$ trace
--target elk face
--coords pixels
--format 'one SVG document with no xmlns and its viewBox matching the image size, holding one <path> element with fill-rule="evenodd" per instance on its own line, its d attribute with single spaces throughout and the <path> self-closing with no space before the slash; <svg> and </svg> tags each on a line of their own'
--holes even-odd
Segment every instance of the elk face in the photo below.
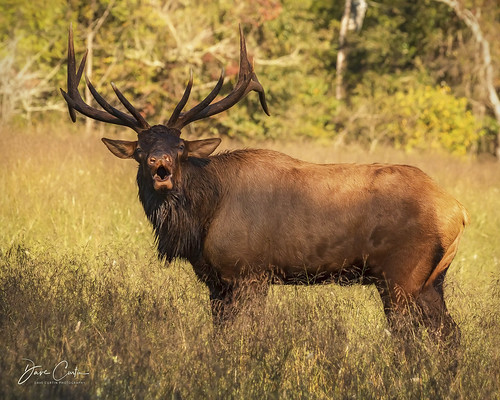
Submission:
<svg viewBox="0 0 500 400">
<path fill-rule="evenodd" d="M 154 189 L 159 192 L 170 191 L 180 184 L 181 178 L 182 164 L 187 161 L 189 157 L 206 158 L 217 148 L 222 139 L 216 138 L 190 141 L 180 138 L 179 131 L 160 125 L 156 125 L 147 130 L 140 132 L 137 141 L 114 140 L 105 138 L 101 139 L 111 152 L 116 156 L 123 159 L 132 158 L 139 162 L 146 178 L 151 179 L 151 183 Z"/>
</svg>

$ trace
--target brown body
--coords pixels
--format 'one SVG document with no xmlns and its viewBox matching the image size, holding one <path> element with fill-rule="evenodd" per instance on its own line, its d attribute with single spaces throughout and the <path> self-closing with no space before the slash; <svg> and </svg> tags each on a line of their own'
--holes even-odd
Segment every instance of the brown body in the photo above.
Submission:
<svg viewBox="0 0 500 400">
<path fill-rule="evenodd" d="M 351 266 L 365 270 L 365 275 L 378 279 L 393 281 L 412 294 L 420 291 L 442 256 L 460 234 L 466 221 L 463 206 L 436 186 L 430 178 L 417 168 L 400 165 L 361 165 L 351 164 L 317 165 L 299 161 L 280 153 L 261 150 L 239 152 L 234 158 L 229 155 L 211 157 L 211 162 L 207 169 L 225 169 L 223 193 L 203 244 L 203 255 L 207 262 L 215 266 L 221 278 L 227 282 L 237 279 L 248 269 L 269 269 L 285 281 L 292 281 L 299 278 L 317 280 L 349 270 Z"/>
<path fill-rule="evenodd" d="M 191 262 L 197 275 L 208 286 L 214 321 L 221 322 L 235 314 L 242 288 L 253 288 L 255 293 L 266 293 L 270 283 L 307 284 L 334 281 L 344 284 L 375 284 L 381 296 L 389 322 L 393 323 L 397 316 L 411 314 L 436 332 L 452 333 L 456 327 L 444 304 L 443 282 L 446 271 L 456 253 L 459 240 L 467 221 L 467 212 L 456 200 L 442 190 L 425 174 L 417 168 L 401 165 L 351 165 L 345 164 L 317 165 L 296 160 L 281 153 L 263 150 L 241 150 L 210 156 L 220 143 L 219 138 L 190 141 L 181 138 L 181 129 L 190 122 L 219 113 L 233 106 L 250 91 L 258 92 L 263 110 L 268 113 L 264 92 L 247 57 L 244 37 L 240 30 L 240 70 L 235 88 L 224 98 L 213 103 L 224 82 L 223 74 L 210 94 L 202 102 L 183 113 L 192 85 L 192 76 L 181 100 L 166 124 L 150 126 L 114 85 L 114 90 L 130 115 L 116 109 L 100 96 L 87 78 L 87 84 L 95 99 L 104 110 L 95 109 L 84 102 L 78 90 L 85 63 L 85 56 L 77 71 L 71 29 L 68 48 L 68 92 L 61 90 L 74 122 L 76 118 L 75 110 L 91 118 L 132 128 L 138 133 L 138 141 L 102 139 L 110 151 L 119 158 L 134 159 L 139 163 L 137 178 L 140 200 L 155 232 L 159 256 L 164 259 L 184 258 Z"/>
</svg>

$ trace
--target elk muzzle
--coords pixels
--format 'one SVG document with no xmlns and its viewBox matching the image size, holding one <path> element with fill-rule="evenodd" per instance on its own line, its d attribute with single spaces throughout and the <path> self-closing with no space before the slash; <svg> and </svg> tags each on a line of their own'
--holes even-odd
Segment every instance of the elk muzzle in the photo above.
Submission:
<svg viewBox="0 0 500 400">
<path fill-rule="evenodd" d="M 173 183 L 172 179 L 173 173 L 173 162 L 172 157 L 167 154 L 161 155 L 152 155 L 148 157 L 148 165 L 150 169 L 153 181 L 154 189 L 157 191 L 171 190 L 173 187 Z"/>
</svg>

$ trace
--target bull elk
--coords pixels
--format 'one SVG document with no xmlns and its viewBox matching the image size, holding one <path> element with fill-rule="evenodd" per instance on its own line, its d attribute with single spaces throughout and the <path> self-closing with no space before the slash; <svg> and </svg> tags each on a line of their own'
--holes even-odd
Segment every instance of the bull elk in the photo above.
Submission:
<svg viewBox="0 0 500 400">
<path fill-rule="evenodd" d="M 380 294 L 386 316 L 391 327 L 399 316 L 418 315 L 419 321 L 436 332 L 456 333 L 456 325 L 446 309 L 443 293 L 443 282 L 446 272 L 456 253 L 468 216 L 463 206 L 437 186 L 427 175 L 417 168 L 405 165 L 314 164 L 297 160 L 279 152 L 256 149 L 237 150 L 211 155 L 222 140 L 218 138 L 191 141 L 181 138 L 181 129 L 191 122 L 223 112 L 237 103 L 250 91 L 258 92 L 263 110 L 268 114 L 264 91 L 247 56 L 245 40 L 240 27 L 240 68 L 236 86 L 226 97 L 214 103 L 224 81 L 223 71 L 215 87 L 205 99 L 188 111 L 183 112 L 193 84 L 192 73 L 182 98 L 165 124 L 151 126 L 112 83 L 115 94 L 130 114 L 120 111 L 109 104 L 96 90 L 86 76 L 86 84 L 102 110 L 90 106 L 83 101 L 78 89 L 86 59 L 85 54 L 77 71 L 71 27 L 68 42 L 67 92 L 61 90 L 74 123 L 76 119 L 75 110 L 90 118 L 131 128 L 139 135 L 136 141 L 101 139 L 116 157 L 138 161 L 137 183 L 140 201 L 155 233 L 159 257 L 167 261 L 179 258 L 190 261 L 198 278 L 208 286 L 214 323 L 221 323 L 236 311 L 238 290 L 258 282 L 266 294 L 270 283 L 311 284 L 326 282 L 374 284 Z"/>
</svg>

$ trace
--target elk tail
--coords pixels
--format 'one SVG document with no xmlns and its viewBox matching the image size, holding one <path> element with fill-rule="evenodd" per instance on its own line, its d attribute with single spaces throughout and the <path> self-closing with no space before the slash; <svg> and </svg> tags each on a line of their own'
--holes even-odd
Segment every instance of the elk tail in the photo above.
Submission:
<svg viewBox="0 0 500 400">
<path fill-rule="evenodd" d="M 466 209 L 459 202 L 459 206 L 462 213 L 462 223 L 459 231 L 457 235 L 452 243 L 447 249 L 443 256 L 428 278 L 423 286 L 423 290 L 424 290 L 434 283 L 435 280 L 449 267 L 455 256 L 457 252 L 459 243 L 464 230 L 466 225 L 468 225 L 470 221 L 469 215 Z"/>
</svg>

